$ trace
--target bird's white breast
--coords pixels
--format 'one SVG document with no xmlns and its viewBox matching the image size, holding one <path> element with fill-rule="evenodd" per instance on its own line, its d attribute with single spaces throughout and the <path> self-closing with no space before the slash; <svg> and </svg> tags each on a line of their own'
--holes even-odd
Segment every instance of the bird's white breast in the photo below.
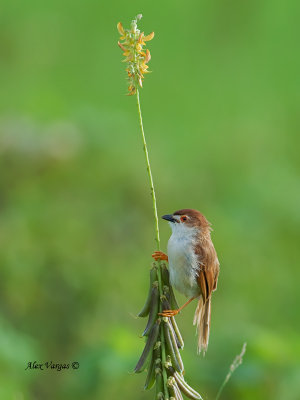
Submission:
<svg viewBox="0 0 300 400">
<path fill-rule="evenodd" d="M 168 253 L 170 276 L 171 283 L 176 289 L 187 297 L 191 298 L 200 294 L 200 290 L 197 283 L 198 265 L 197 257 L 194 252 L 194 247 L 199 229 L 192 227 L 188 227 L 182 224 L 176 223 L 171 223 L 172 233 L 168 243 Z"/>
</svg>

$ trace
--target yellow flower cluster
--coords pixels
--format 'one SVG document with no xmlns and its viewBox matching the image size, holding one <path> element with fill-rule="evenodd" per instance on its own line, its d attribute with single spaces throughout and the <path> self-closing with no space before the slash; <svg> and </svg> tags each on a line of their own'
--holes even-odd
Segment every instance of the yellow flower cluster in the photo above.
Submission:
<svg viewBox="0 0 300 400">
<path fill-rule="evenodd" d="M 147 48 L 146 53 L 143 49 L 143 46 L 146 46 L 145 42 L 152 40 L 154 36 L 154 32 L 153 32 L 146 36 L 137 27 L 137 23 L 142 17 L 141 13 L 132 21 L 130 29 L 124 29 L 122 24 L 120 22 L 116 25 L 121 37 L 118 43 L 119 47 L 123 50 L 123 54 L 126 58 L 123 61 L 127 63 L 126 71 L 127 71 L 129 83 L 128 89 L 129 91 L 128 95 L 135 95 L 138 84 L 142 88 L 142 82 L 145 74 L 149 72 L 147 63 L 149 62 L 151 58 L 150 52 Z"/>
</svg>

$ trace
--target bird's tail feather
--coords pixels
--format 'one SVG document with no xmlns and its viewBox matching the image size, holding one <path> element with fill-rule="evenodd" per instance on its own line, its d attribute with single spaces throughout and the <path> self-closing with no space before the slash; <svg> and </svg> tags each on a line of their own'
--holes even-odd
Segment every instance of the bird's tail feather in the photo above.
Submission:
<svg viewBox="0 0 300 400">
<path fill-rule="evenodd" d="M 198 336 L 198 344 L 197 348 L 199 355 L 202 350 L 204 355 L 207 350 L 209 338 L 210 326 L 211 304 L 211 298 L 209 298 L 204 302 L 203 298 L 204 297 L 200 296 L 197 307 L 195 312 L 193 324 L 196 325 Z"/>
</svg>

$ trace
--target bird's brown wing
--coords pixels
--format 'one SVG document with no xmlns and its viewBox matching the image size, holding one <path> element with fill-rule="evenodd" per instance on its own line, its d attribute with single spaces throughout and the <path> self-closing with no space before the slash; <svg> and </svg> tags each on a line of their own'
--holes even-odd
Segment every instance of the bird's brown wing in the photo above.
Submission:
<svg viewBox="0 0 300 400">
<path fill-rule="evenodd" d="M 210 237 L 200 242 L 195 248 L 195 251 L 197 255 L 199 262 L 199 270 L 197 280 L 197 282 L 201 290 L 204 302 L 210 298 L 212 291 L 216 290 L 219 271 L 219 263 L 216 252 Z"/>
</svg>

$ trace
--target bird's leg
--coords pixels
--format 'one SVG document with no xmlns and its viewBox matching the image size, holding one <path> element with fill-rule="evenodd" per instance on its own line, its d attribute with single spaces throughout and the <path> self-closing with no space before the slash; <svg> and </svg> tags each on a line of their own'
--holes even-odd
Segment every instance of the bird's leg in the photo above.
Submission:
<svg viewBox="0 0 300 400">
<path fill-rule="evenodd" d="M 158 315 L 165 317 L 171 317 L 176 315 L 185 307 L 193 300 L 199 296 L 195 296 L 190 299 L 182 306 L 179 309 L 175 310 L 165 310 L 161 313 L 158 313 Z"/>
<path fill-rule="evenodd" d="M 152 255 L 152 256 L 155 260 L 156 261 L 160 260 L 167 261 L 168 261 L 168 256 L 164 253 L 160 251 L 155 251 Z"/>
</svg>

